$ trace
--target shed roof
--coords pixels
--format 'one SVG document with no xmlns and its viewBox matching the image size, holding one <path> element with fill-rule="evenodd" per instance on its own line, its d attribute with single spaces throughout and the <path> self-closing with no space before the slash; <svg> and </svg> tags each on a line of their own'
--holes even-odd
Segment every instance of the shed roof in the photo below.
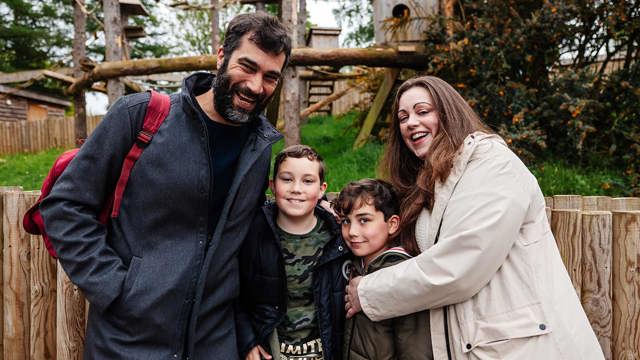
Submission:
<svg viewBox="0 0 640 360">
<path fill-rule="evenodd" d="M 31 91 L 19 89 L 3 85 L 0 85 L 0 93 L 35 100 L 42 102 L 53 104 L 65 107 L 70 107 L 72 102 L 65 100 L 61 99 Z"/>
</svg>

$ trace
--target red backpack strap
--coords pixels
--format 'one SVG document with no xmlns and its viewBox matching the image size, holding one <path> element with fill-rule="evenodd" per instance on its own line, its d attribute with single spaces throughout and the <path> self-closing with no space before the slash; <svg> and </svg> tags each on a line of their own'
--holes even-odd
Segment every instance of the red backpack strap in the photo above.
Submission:
<svg viewBox="0 0 640 360">
<path fill-rule="evenodd" d="M 170 109 L 170 96 L 156 92 L 151 90 L 151 98 L 148 104 L 142 128 L 142 130 L 138 132 L 136 140 L 126 157 L 123 163 L 120 176 L 113 196 L 113 205 L 111 213 L 112 218 L 118 217 L 122 199 L 130 174 L 135 163 L 148 145 L 166 117 L 167 117 Z"/>
</svg>

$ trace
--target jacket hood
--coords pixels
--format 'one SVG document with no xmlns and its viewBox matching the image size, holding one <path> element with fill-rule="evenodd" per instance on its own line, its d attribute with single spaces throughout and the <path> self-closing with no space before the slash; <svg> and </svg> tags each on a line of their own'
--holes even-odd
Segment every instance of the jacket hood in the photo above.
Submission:
<svg viewBox="0 0 640 360">
<path fill-rule="evenodd" d="M 215 78 L 214 74 L 202 72 L 196 72 L 183 79 L 181 91 L 185 102 L 189 106 L 189 111 L 194 112 L 199 106 L 195 103 L 195 97 L 211 89 L 212 83 Z M 282 134 L 279 133 L 272 124 L 268 121 L 264 115 L 260 114 L 252 120 L 249 126 L 251 126 L 253 132 L 270 143 L 274 143 L 282 138 Z"/>
</svg>

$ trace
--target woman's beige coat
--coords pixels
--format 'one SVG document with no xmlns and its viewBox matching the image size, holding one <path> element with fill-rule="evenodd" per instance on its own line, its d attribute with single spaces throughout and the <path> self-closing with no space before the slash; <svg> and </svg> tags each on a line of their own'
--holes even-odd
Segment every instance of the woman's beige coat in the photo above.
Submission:
<svg viewBox="0 0 640 360">
<path fill-rule="evenodd" d="M 416 229 L 418 243 L 423 253 L 416 257 L 364 277 L 357 288 L 364 313 L 374 321 L 395 317 L 431 308 L 431 333 L 435 359 L 574 359 L 578 360 L 603 359 L 603 354 L 563 264 L 546 216 L 544 199 L 536 179 L 499 136 L 476 133 L 467 137 L 455 160 L 453 169 L 445 183 L 436 184 L 434 206 L 431 213 L 424 211 Z M 441 229 L 436 243 L 438 228 L 442 220 Z"/>
</svg>

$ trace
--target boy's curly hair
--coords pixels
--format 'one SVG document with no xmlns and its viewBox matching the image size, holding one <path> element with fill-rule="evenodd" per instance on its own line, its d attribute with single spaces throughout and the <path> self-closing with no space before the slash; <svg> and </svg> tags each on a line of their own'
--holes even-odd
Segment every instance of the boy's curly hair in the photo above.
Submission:
<svg viewBox="0 0 640 360">
<path fill-rule="evenodd" d="M 377 210 L 382 212 L 386 221 L 393 215 L 399 214 L 399 203 L 397 194 L 390 183 L 377 179 L 362 179 L 360 180 L 351 182 L 344 187 L 336 198 L 332 202 L 332 207 L 340 217 L 348 216 L 352 211 L 356 210 L 365 204 L 372 205 Z"/>
</svg>

